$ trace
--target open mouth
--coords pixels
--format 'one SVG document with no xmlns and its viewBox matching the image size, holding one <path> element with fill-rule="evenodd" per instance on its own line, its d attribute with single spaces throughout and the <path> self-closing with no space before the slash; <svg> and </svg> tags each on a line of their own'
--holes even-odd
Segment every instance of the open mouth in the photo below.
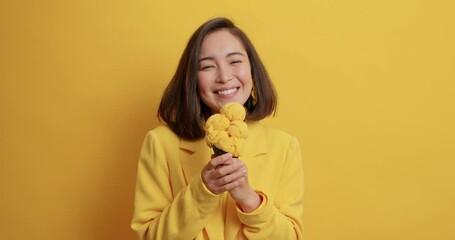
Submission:
<svg viewBox="0 0 455 240">
<path fill-rule="evenodd" d="M 239 89 L 237 88 L 233 88 L 224 90 L 216 91 L 216 93 L 222 96 L 230 95 L 234 93 Z"/>
</svg>

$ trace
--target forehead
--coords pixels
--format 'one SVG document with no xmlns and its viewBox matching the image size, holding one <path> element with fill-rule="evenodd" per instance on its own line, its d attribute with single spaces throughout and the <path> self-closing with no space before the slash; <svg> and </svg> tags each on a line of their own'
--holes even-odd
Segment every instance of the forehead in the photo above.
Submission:
<svg viewBox="0 0 455 240">
<path fill-rule="evenodd" d="M 233 35 L 226 29 L 222 29 L 209 34 L 205 36 L 204 40 L 203 40 L 200 52 L 200 57 L 213 56 L 219 55 L 224 56 L 232 52 L 236 52 L 247 53 L 244 46 L 239 38 Z"/>
</svg>

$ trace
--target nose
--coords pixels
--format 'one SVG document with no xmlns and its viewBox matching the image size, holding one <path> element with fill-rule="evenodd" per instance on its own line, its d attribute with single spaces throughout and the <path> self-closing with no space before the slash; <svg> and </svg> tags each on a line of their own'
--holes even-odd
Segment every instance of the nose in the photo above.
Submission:
<svg viewBox="0 0 455 240">
<path fill-rule="evenodd" d="M 218 83 L 222 83 L 224 84 L 232 80 L 233 78 L 233 76 L 230 71 L 228 67 L 224 66 L 219 66 L 219 72 L 217 80 Z"/>
</svg>

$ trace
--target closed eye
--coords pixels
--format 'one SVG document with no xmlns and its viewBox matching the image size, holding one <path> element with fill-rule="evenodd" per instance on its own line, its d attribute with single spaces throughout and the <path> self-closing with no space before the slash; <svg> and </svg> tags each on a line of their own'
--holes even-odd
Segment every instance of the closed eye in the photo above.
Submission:
<svg viewBox="0 0 455 240">
<path fill-rule="evenodd" d="M 208 69 L 215 67 L 212 65 L 206 65 L 208 66 L 203 66 L 198 69 L 202 71 L 205 70 L 210 70 Z"/>
<path fill-rule="evenodd" d="M 233 61 L 229 62 L 232 64 L 242 63 L 242 61 L 240 60 L 235 60 Z"/>
</svg>

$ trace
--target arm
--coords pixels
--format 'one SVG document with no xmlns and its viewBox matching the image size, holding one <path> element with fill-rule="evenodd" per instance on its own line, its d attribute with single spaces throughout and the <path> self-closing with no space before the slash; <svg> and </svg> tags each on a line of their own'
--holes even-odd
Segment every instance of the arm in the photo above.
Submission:
<svg viewBox="0 0 455 240">
<path fill-rule="evenodd" d="M 247 213 L 238 208 L 238 216 L 243 225 L 243 233 L 247 239 L 303 239 L 303 223 L 301 218 L 303 211 L 303 170 L 300 146 L 296 138 L 292 138 L 288 146 L 287 154 L 280 172 L 280 180 L 275 198 L 272 202 L 264 193 L 256 192 L 263 200 L 259 207 L 251 212 Z"/>
<path fill-rule="evenodd" d="M 211 214 L 219 204 L 219 196 L 213 194 L 208 191 L 203 184 L 200 176 L 192 178 L 187 186 L 181 189 L 175 197 L 173 195 L 170 181 L 168 165 L 170 161 L 178 161 L 178 159 L 170 159 L 165 153 L 161 144 L 160 140 L 152 130 L 147 135 L 142 148 L 138 168 L 136 189 L 135 196 L 135 209 L 131 227 L 136 231 L 139 240 L 154 239 L 193 239 L 200 233 L 206 224 Z"/>
</svg>

